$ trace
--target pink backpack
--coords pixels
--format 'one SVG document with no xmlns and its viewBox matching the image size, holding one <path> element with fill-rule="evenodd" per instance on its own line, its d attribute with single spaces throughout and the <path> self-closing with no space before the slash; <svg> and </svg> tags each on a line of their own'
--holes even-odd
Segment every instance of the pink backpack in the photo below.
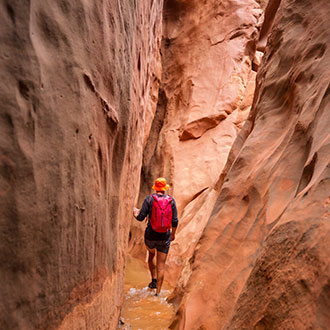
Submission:
<svg viewBox="0 0 330 330">
<path fill-rule="evenodd" d="M 168 231 L 171 227 L 172 217 L 172 199 L 171 197 L 167 195 L 159 196 L 153 193 L 152 197 L 153 199 L 151 216 L 150 221 L 153 230 L 157 232 L 163 233 Z"/>
</svg>

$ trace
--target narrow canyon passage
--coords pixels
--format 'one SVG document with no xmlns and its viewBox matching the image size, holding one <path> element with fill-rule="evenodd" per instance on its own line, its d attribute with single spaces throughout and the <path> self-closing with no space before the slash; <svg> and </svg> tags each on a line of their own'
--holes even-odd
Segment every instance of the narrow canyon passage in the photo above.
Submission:
<svg viewBox="0 0 330 330">
<path fill-rule="evenodd" d="M 167 302 L 167 298 L 172 290 L 172 289 L 165 280 L 160 296 L 154 297 L 155 291 L 146 287 L 150 280 L 150 274 L 146 267 L 146 263 L 140 260 L 128 256 L 126 267 L 126 273 L 124 285 L 124 293 L 125 297 L 121 313 L 121 321 L 119 326 L 119 330 L 163 330 L 167 329 L 174 315 L 174 310 L 172 305 Z"/>
<path fill-rule="evenodd" d="M 38 0 L 24 1 L 2 0 L 0 4 L 0 263 L 0 330 L 116 330 L 121 317 L 120 329 L 164 330 L 228 330 L 329 329 L 330 319 L 330 44 L 330 0 L 180 0 Z M 170 187 L 168 193 L 175 198 L 179 216 L 178 228 L 166 262 L 165 279 L 161 296 L 156 298 L 147 287 L 150 277 L 145 261 L 144 230 L 147 223 L 135 221 L 131 213 L 150 194 L 156 177 L 165 177 Z"/>
</svg>

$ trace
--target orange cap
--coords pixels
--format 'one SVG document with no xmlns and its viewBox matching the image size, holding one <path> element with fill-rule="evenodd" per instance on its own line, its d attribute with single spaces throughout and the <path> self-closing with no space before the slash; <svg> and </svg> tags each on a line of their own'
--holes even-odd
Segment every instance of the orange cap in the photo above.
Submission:
<svg viewBox="0 0 330 330">
<path fill-rule="evenodd" d="M 170 186 L 166 183 L 166 179 L 164 178 L 157 178 L 155 181 L 155 183 L 152 188 L 153 189 L 157 191 L 164 191 L 168 189 L 169 187 Z"/>
</svg>

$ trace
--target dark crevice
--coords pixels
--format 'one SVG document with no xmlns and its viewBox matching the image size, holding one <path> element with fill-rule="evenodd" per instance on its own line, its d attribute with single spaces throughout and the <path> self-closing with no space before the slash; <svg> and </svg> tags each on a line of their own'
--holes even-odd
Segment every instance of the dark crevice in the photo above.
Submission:
<svg viewBox="0 0 330 330">
<path fill-rule="evenodd" d="M 27 83 L 21 80 L 19 82 L 18 80 L 18 85 L 19 91 L 23 98 L 28 99 L 29 97 L 29 88 Z"/>
<path fill-rule="evenodd" d="M 304 167 L 303 173 L 300 180 L 296 195 L 300 193 L 310 182 L 314 172 L 315 165 L 317 161 L 317 153 L 315 153 L 312 159 L 308 165 Z"/>
<path fill-rule="evenodd" d="M 96 93 L 95 88 L 89 76 L 85 74 L 84 73 L 83 77 L 86 85 L 91 91 L 95 93 L 95 91 Z"/>
<path fill-rule="evenodd" d="M 11 5 L 7 3 L 6 6 L 7 12 L 13 24 L 14 22 L 15 24 L 15 13 Z"/>
<path fill-rule="evenodd" d="M 83 74 L 83 78 L 87 88 L 93 92 L 99 100 L 101 104 L 104 114 L 105 112 L 107 122 L 108 122 L 111 133 L 113 134 L 118 131 L 117 130 L 119 122 L 118 114 L 100 94 L 96 89 L 91 79 L 87 74 Z"/>
<path fill-rule="evenodd" d="M 159 158 L 156 151 L 157 147 L 160 133 L 162 129 L 166 113 L 167 102 L 167 98 L 164 91 L 160 88 L 156 111 L 153 120 L 149 136 L 147 141 L 146 146 L 143 152 L 143 162 L 141 170 L 141 174 L 140 195 L 139 202 L 143 203 L 142 202 L 142 198 L 144 198 L 146 194 L 148 194 L 150 190 L 150 184 L 153 182 L 155 173 L 159 170 L 156 164 L 161 164 L 162 160 L 157 158 Z"/>
<path fill-rule="evenodd" d="M 137 68 L 140 73 L 141 70 L 141 54 L 139 53 L 137 64 Z"/>
</svg>

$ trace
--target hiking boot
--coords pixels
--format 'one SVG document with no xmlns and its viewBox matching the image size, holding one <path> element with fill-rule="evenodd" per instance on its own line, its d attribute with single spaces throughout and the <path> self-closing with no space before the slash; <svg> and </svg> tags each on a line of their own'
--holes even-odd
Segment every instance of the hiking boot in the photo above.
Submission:
<svg viewBox="0 0 330 330">
<path fill-rule="evenodd" d="M 148 287 L 152 289 L 156 289 L 157 287 L 157 279 L 151 279 L 153 280 L 149 283 Z"/>
</svg>

